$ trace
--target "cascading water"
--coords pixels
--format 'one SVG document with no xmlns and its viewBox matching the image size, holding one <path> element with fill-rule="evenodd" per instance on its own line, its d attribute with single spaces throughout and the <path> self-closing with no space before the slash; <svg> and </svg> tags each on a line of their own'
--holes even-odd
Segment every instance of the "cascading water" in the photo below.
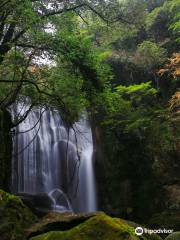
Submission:
<svg viewBox="0 0 180 240">
<path fill-rule="evenodd" d="M 62 211 L 89 212 L 97 210 L 96 201 L 96 193 L 95 180 L 93 166 L 93 145 L 91 127 L 90 129 L 89 123 L 83 116 L 80 121 L 74 124 L 72 128 L 67 129 L 63 123 L 58 111 L 50 109 L 44 109 L 41 107 L 34 107 L 24 121 L 14 129 L 13 146 L 12 177 L 12 191 L 15 193 L 28 193 L 32 194 L 47 193 L 53 201 L 55 211 Z M 27 100 L 14 104 L 11 110 L 13 119 L 19 116 L 23 116 L 29 107 Z"/>
</svg>

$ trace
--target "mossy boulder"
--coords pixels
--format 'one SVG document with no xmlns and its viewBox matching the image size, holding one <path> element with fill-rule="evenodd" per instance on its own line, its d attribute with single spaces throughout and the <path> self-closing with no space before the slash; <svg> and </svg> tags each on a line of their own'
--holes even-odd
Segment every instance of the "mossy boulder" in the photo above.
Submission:
<svg viewBox="0 0 180 240">
<path fill-rule="evenodd" d="M 21 240 L 25 239 L 24 229 L 29 227 L 29 226 L 37 221 L 37 219 L 35 215 L 23 204 L 19 197 L 13 195 L 5 192 L 2 190 L 0 190 L 0 239 L 3 240 Z"/>
<path fill-rule="evenodd" d="M 97 215 L 97 213 L 87 213 L 75 214 L 67 212 L 68 213 L 64 213 L 50 212 L 45 216 L 37 223 L 31 226 L 31 228 L 27 229 L 26 232 L 27 236 L 30 237 L 34 236 L 51 231 L 64 231 L 69 230 L 78 225 L 85 222 L 87 220 L 92 217 Z"/>
<path fill-rule="evenodd" d="M 47 193 L 38 193 L 34 194 L 26 193 L 18 193 L 18 195 L 21 199 L 25 205 L 29 207 L 33 213 L 39 217 L 42 217 L 46 215 L 51 211 L 52 211 L 54 202 L 53 201 L 49 196 Z"/>
<path fill-rule="evenodd" d="M 180 232 L 175 232 L 171 234 L 164 240 L 179 240 L 180 238 Z"/>
<path fill-rule="evenodd" d="M 148 240 L 152 238 L 144 236 L 138 237 L 135 233 L 135 228 L 131 226 L 123 220 L 118 218 L 112 218 L 101 212 L 98 213 L 91 214 L 81 215 L 83 214 L 77 215 L 62 215 L 62 214 L 54 216 L 45 217 L 39 224 L 35 224 L 31 229 L 31 235 L 35 235 L 29 239 L 31 240 Z M 157 237 L 153 239 L 155 240 L 162 239 Z M 41 233 L 44 231 L 43 235 Z"/>
<path fill-rule="evenodd" d="M 144 233 L 143 236 L 147 238 L 149 240 L 162 240 L 162 239 L 158 234 L 152 233 L 153 234 Z M 147 227 L 145 227 L 141 225 L 131 221 L 124 220 L 126 223 L 135 229 L 138 227 L 139 227 L 150 229 Z"/>
</svg>

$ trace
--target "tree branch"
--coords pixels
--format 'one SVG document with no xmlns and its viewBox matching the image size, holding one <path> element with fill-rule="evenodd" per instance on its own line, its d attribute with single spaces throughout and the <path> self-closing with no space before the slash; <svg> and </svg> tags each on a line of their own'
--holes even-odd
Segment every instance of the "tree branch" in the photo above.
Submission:
<svg viewBox="0 0 180 240">
<path fill-rule="evenodd" d="M 78 5 L 77 5 L 70 8 L 64 8 L 60 10 L 51 11 L 47 13 L 42 15 L 43 18 L 55 15 L 60 14 L 71 11 L 75 11 L 77 9 L 82 7 L 86 5 L 87 4 L 83 3 Z"/>
<path fill-rule="evenodd" d="M 62 99 L 58 96 L 54 94 L 49 93 L 44 91 L 39 88 L 38 84 L 35 83 L 35 82 L 28 80 L 17 81 L 9 80 L 0 80 L 0 83 L 18 83 L 22 82 L 20 83 L 30 84 L 34 86 L 39 94 L 42 94 L 50 97 L 55 99 L 55 100 L 61 104 L 61 107 L 63 107 L 63 111 L 67 114 L 68 114 L 68 112 L 65 106 L 65 104 Z"/>
<path fill-rule="evenodd" d="M 16 34 L 12 40 L 12 42 L 16 42 L 27 30 L 28 29 L 24 29 L 22 30 Z"/>
<path fill-rule="evenodd" d="M 42 113 L 41 111 L 40 113 L 40 117 L 39 118 L 33 127 L 32 127 L 27 130 L 19 132 L 21 131 L 19 131 L 15 134 L 24 134 L 31 131 L 36 128 L 36 127 L 41 120 L 43 114 L 46 110 L 45 108 Z M 24 120 L 25 120 L 25 119 L 24 118 Z"/>
<path fill-rule="evenodd" d="M 21 123 L 26 119 L 28 115 L 31 111 L 34 106 L 34 104 L 31 104 L 29 108 L 25 113 L 20 119 L 17 119 L 19 120 L 14 123 L 12 123 L 12 127 L 15 127 Z"/>
<path fill-rule="evenodd" d="M 38 50 L 45 50 L 43 51 L 48 50 L 46 51 L 50 50 L 54 50 L 53 49 L 47 46 L 37 46 L 30 43 L 25 43 L 17 42 L 16 46 L 19 47 L 26 48 L 30 48 Z"/>
</svg>

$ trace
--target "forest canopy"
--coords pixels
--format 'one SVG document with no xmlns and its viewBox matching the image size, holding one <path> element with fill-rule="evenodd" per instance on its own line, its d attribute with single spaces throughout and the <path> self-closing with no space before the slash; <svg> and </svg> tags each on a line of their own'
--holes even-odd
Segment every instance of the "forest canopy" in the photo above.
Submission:
<svg viewBox="0 0 180 240">
<path fill-rule="evenodd" d="M 24 1 L 13 0 L 1 2 L 0 7 L 1 11 L 0 26 L 1 31 L 0 36 L 0 86 L 0 108 L 4 109 L 8 107 L 21 96 L 26 96 L 32 98 L 32 105 L 43 104 L 59 108 L 67 122 L 72 123 L 83 109 L 88 109 L 92 113 L 99 114 L 103 108 L 105 112 L 117 98 L 122 98 L 118 101 L 127 101 L 128 97 L 134 101 L 136 106 L 133 111 L 139 111 L 146 103 L 146 98 L 150 93 L 147 85 L 152 84 L 152 96 L 156 92 L 156 100 L 160 108 L 167 108 L 170 97 L 177 91 L 178 79 L 168 75 L 169 86 L 167 87 L 161 70 L 161 77 L 158 72 L 174 54 L 178 54 L 179 46 L 179 1 L 174 0 L 160 1 L 140 1 L 134 0 L 114 1 L 36 1 L 28 0 Z M 117 108 L 113 105 L 113 114 L 119 116 L 120 109 L 126 102 L 120 102 Z M 134 91 L 127 93 L 128 89 L 136 89 L 140 88 L 137 95 L 144 100 L 135 100 Z M 121 70 L 120 74 L 115 66 L 119 64 Z M 153 102 L 147 102 L 152 109 Z M 140 77 L 135 76 L 140 72 Z"/>
</svg>

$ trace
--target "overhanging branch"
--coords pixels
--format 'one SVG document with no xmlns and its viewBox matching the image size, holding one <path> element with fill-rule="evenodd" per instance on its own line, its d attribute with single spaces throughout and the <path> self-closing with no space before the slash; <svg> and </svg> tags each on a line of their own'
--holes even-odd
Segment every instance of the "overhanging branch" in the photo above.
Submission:
<svg viewBox="0 0 180 240">
<path fill-rule="evenodd" d="M 43 18 L 51 16 L 60 14 L 71 11 L 75 11 L 77 9 L 82 7 L 86 5 L 86 4 L 83 3 L 69 8 L 64 8 L 60 10 L 57 10 L 51 11 L 47 13 L 42 15 Z"/>
<path fill-rule="evenodd" d="M 61 98 L 57 95 L 46 92 L 40 89 L 37 83 L 34 82 L 29 80 L 23 80 L 19 81 L 9 80 L 0 80 L 0 83 L 5 83 L 10 84 L 15 83 L 19 84 L 20 83 L 29 84 L 34 86 L 39 94 L 41 94 L 45 95 L 54 99 L 59 103 L 61 104 L 61 107 L 63 107 L 63 111 L 68 114 L 68 112 L 65 106 L 65 104 Z"/>
</svg>

